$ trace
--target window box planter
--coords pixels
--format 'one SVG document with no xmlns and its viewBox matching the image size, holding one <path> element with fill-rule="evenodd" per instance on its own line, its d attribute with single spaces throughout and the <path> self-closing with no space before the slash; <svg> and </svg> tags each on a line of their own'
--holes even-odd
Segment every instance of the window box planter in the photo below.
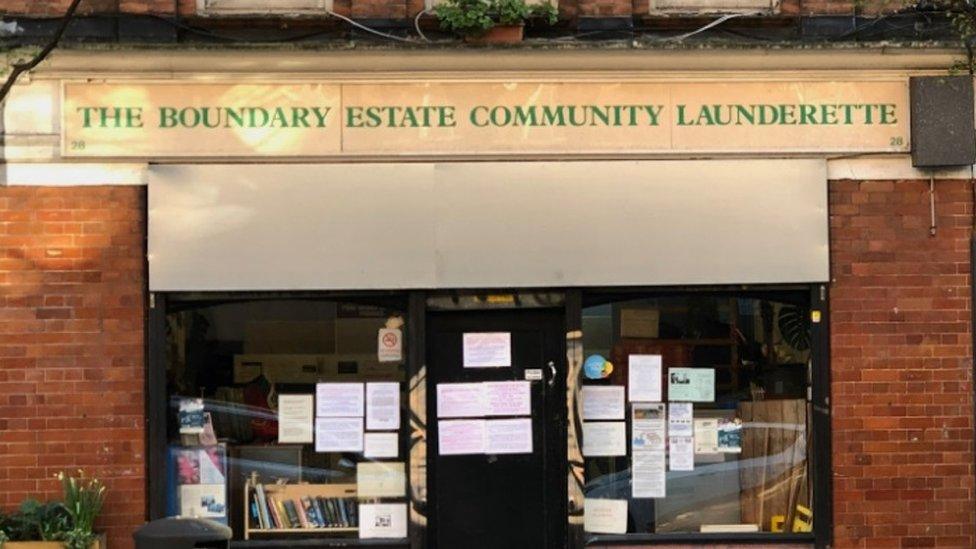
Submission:
<svg viewBox="0 0 976 549">
<path fill-rule="evenodd" d="M 53 541 L 7 541 L 2 544 L 2 549 L 66 549 L 65 543 Z M 97 538 L 91 545 L 89 549 L 107 549 L 106 534 L 99 534 Z"/>
<path fill-rule="evenodd" d="M 468 35 L 464 37 L 465 42 L 475 45 L 503 45 L 520 43 L 523 39 L 524 31 L 524 25 L 496 25 L 480 35 Z"/>
</svg>

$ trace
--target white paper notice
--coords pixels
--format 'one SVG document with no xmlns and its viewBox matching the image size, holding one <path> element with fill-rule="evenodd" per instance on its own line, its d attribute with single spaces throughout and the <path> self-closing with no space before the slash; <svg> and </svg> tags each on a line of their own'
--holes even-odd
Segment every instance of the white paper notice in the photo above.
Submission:
<svg viewBox="0 0 976 549">
<path fill-rule="evenodd" d="M 400 396 L 399 383 L 395 382 L 366 383 L 366 428 L 372 430 L 397 430 L 400 426 Z"/>
<path fill-rule="evenodd" d="M 485 452 L 489 454 L 511 454 L 532 453 L 533 449 L 532 430 L 532 420 L 528 418 L 489 420 L 486 423 L 486 432 L 485 436 L 486 444 Z"/>
<path fill-rule="evenodd" d="M 629 401 L 658 402 L 662 401 L 662 357 L 658 355 L 630 355 L 628 363 L 628 395 Z"/>
<path fill-rule="evenodd" d="M 440 455 L 454 455 L 481 454 L 485 453 L 485 440 L 486 420 L 481 419 L 477 420 L 451 420 L 438 422 L 438 446 Z"/>
<path fill-rule="evenodd" d="M 715 402 L 715 370 L 711 368 L 668 368 L 669 381 L 668 396 L 669 401 L 706 402 Z"/>
<path fill-rule="evenodd" d="M 511 332 L 476 332 L 463 334 L 463 367 L 511 367 Z"/>
<path fill-rule="evenodd" d="M 709 454 L 718 452 L 718 419 L 712 418 L 694 419 L 694 445 L 696 454 Z"/>
<path fill-rule="evenodd" d="M 348 382 L 340 383 L 317 383 L 316 388 L 316 417 L 362 417 L 364 413 L 364 398 L 363 383 Z"/>
<path fill-rule="evenodd" d="M 224 517 L 226 513 L 226 484 L 193 484 L 180 486 L 180 516 L 185 517 L 210 518 Z"/>
<path fill-rule="evenodd" d="M 360 504 L 358 508 L 359 526 L 359 538 L 405 538 L 407 534 L 407 504 Z"/>
<path fill-rule="evenodd" d="M 584 531 L 594 533 L 625 534 L 627 530 L 628 500 L 595 499 L 587 498 L 584 502 Z"/>
<path fill-rule="evenodd" d="M 287 395 L 283 394 L 278 396 L 278 443 L 311 443 L 314 439 L 313 425 L 314 417 L 314 395 Z"/>
<path fill-rule="evenodd" d="M 210 447 L 212 448 L 199 450 L 198 454 L 200 469 L 200 484 L 225 484 L 226 480 L 223 469 L 226 459 L 225 450 L 217 447 Z"/>
<path fill-rule="evenodd" d="M 665 498 L 666 491 L 665 451 L 638 451 L 633 453 L 632 474 L 632 498 Z"/>
<path fill-rule="evenodd" d="M 480 417 L 487 415 L 487 396 L 484 384 L 480 383 L 439 383 L 437 387 L 437 418 Z"/>
<path fill-rule="evenodd" d="M 693 437 L 693 404 L 689 402 L 671 402 L 669 406 L 668 424 L 669 436 Z"/>
<path fill-rule="evenodd" d="M 583 386 L 582 391 L 583 404 L 582 419 L 587 420 L 625 420 L 625 403 L 624 386 Z"/>
<path fill-rule="evenodd" d="M 669 468 L 673 471 L 690 471 L 694 470 L 694 441 L 693 437 L 683 436 L 673 436 L 669 438 Z"/>
<path fill-rule="evenodd" d="M 377 356 L 379 362 L 400 362 L 402 359 L 402 333 L 400 329 L 394 329 L 384 328 L 379 330 L 377 344 Z"/>
<path fill-rule="evenodd" d="M 364 456 L 370 458 L 394 458 L 399 457 L 398 446 L 399 448 L 398 433 L 366 433 L 364 436 Z"/>
<path fill-rule="evenodd" d="M 531 403 L 530 382 L 524 381 L 508 381 L 504 382 L 484 382 L 487 404 L 486 416 L 506 416 L 531 415 Z"/>
<path fill-rule="evenodd" d="M 405 463 L 400 462 L 391 463 L 377 462 L 362 462 L 357 464 L 357 498 L 405 497 L 406 489 Z"/>
<path fill-rule="evenodd" d="M 634 451 L 649 450 L 663 451 L 665 447 L 666 435 L 665 408 L 664 403 L 633 403 L 633 410 L 631 445 Z"/>
<path fill-rule="evenodd" d="M 583 436 L 583 444 L 582 451 L 584 456 L 619 456 L 626 455 L 626 423 L 622 422 L 583 422 L 582 426 Z"/>
<path fill-rule="evenodd" d="M 317 418 L 315 426 L 316 432 L 315 448 L 317 452 L 363 452 L 363 418 L 358 418 Z"/>
</svg>

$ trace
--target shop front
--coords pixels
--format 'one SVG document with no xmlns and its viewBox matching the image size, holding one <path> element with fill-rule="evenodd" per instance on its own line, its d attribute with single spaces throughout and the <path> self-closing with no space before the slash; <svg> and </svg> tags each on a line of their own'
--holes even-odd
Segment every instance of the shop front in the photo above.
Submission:
<svg viewBox="0 0 976 549">
<path fill-rule="evenodd" d="M 826 430 L 808 405 L 826 397 L 824 307 L 827 266 L 826 181 L 823 160 L 489 162 L 151 166 L 149 186 L 149 259 L 156 348 L 150 373 L 168 391 L 149 394 L 168 431 L 152 433 L 158 460 L 178 477 L 202 455 L 179 419 L 194 402 L 210 415 L 227 481 L 209 487 L 227 498 L 224 517 L 250 543 L 320 537 L 390 539 L 419 546 L 558 547 L 658 536 L 768 536 L 812 544 L 818 498 L 829 492 L 822 461 L 813 458 Z M 264 497 L 288 501 L 321 495 L 358 503 L 359 517 L 331 526 L 316 525 L 313 506 L 290 527 L 263 526 Z M 184 492 L 200 489 L 194 469 L 153 494 L 168 494 L 167 513 L 193 514 Z M 776 533 L 768 525 L 788 520 L 801 526 Z"/>
<path fill-rule="evenodd" d="M 909 153 L 908 77 L 892 70 L 857 79 L 841 72 L 762 77 L 724 74 L 503 71 L 486 76 L 457 70 L 428 76 L 342 72 L 278 79 L 200 73 L 183 79 L 149 75 L 60 81 L 60 154 L 69 162 L 142 167 L 147 241 L 146 406 L 148 516 L 199 516 L 227 523 L 238 547 L 348 546 L 521 548 L 720 543 L 826 547 L 834 537 L 829 319 L 831 276 L 828 157 Z"/>
</svg>

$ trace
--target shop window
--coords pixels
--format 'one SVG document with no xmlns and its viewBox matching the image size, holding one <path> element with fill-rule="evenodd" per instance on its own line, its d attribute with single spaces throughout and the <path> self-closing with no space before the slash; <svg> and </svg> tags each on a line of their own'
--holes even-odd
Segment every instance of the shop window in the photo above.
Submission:
<svg viewBox="0 0 976 549">
<path fill-rule="evenodd" d="M 777 0 L 649 0 L 649 13 L 652 15 L 665 13 L 680 14 L 723 13 L 732 14 L 737 13 L 758 15 L 778 13 L 781 3 Z"/>
<path fill-rule="evenodd" d="M 652 298 L 606 296 L 586 300 L 583 312 L 583 364 L 574 380 L 573 425 L 581 441 L 585 531 L 589 534 L 696 534 L 705 533 L 804 534 L 812 531 L 813 494 L 808 394 L 811 366 L 810 304 L 804 294 L 779 293 L 766 295 L 687 294 Z"/>
<path fill-rule="evenodd" d="M 273 299 L 227 302 L 170 302 L 166 319 L 167 351 L 167 516 L 206 517 L 231 525 L 235 539 L 290 541 L 301 538 L 403 538 L 407 536 L 407 496 L 406 373 L 404 358 L 404 304 L 390 301 L 354 300 Z"/>
<path fill-rule="evenodd" d="M 197 12 L 204 15 L 239 14 L 243 15 L 295 13 L 321 13 L 332 10 L 333 0 L 197 0 Z"/>
</svg>

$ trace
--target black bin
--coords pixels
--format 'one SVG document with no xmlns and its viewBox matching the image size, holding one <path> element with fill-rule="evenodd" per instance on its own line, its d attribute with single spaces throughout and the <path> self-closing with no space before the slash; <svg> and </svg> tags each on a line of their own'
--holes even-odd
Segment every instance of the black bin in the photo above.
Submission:
<svg viewBox="0 0 976 549">
<path fill-rule="evenodd" d="M 150 522 L 137 530 L 134 535 L 136 549 L 166 549 L 229 548 L 229 541 L 232 536 L 232 530 L 227 526 L 211 520 L 192 518 L 165 518 Z"/>
</svg>

